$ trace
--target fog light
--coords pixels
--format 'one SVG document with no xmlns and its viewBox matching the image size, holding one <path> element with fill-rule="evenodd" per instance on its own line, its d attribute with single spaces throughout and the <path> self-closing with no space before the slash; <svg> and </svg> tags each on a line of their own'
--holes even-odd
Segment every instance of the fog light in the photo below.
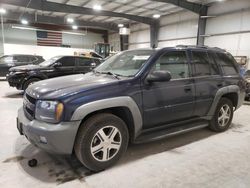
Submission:
<svg viewBox="0 0 250 188">
<path fill-rule="evenodd" d="M 47 140 L 46 137 L 42 136 L 40 136 L 40 142 L 44 144 L 47 144 Z"/>
</svg>

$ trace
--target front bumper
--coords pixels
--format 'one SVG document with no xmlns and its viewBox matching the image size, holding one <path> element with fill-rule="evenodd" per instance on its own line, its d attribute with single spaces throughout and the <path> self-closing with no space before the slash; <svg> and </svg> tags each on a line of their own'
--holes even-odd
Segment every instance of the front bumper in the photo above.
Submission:
<svg viewBox="0 0 250 188">
<path fill-rule="evenodd" d="M 18 89 L 22 89 L 22 84 L 24 80 L 24 76 L 22 75 L 12 75 L 8 74 L 7 73 L 6 78 L 8 82 L 11 87 L 16 87 Z"/>
<path fill-rule="evenodd" d="M 17 123 L 17 127 L 21 135 L 25 135 L 28 140 L 34 145 L 46 151 L 51 153 L 62 154 L 72 154 L 75 138 L 81 121 L 63 122 L 62 122 L 58 124 L 52 124 L 43 122 L 36 120 L 31 120 L 27 119 L 24 113 L 23 108 L 20 108 L 18 111 Z"/>
</svg>

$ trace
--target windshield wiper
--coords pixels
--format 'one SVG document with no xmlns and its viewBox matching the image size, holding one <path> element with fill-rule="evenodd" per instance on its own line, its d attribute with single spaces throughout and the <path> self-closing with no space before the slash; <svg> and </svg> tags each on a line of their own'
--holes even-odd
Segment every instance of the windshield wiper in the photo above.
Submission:
<svg viewBox="0 0 250 188">
<path fill-rule="evenodd" d="M 111 72 L 110 71 L 106 72 L 101 72 L 94 70 L 92 71 L 95 73 L 104 74 L 111 75 L 117 79 L 120 80 L 119 76 L 123 76 L 122 75 Z"/>
</svg>

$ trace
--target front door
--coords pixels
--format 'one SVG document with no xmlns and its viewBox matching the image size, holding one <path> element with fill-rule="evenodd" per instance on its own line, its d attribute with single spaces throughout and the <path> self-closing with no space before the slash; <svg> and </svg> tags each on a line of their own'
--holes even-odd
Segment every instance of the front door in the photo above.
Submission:
<svg viewBox="0 0 250 188">
<path fill-rule="evenodd" d="M 50 78 L 51 77 L 64 76 L 68 75 L 75 74 L 76 66 L 75 57 L 71 56 L 66 56 L 64 57 L 63 57 L 56 61 L 55 63 L 60 63 L 61 65 L 62 66 L 58 66 L 54 67 L 54 70 L 48 74 Z"/>
<path fill-rule="evenodd" d="M 155 63 L 151 71 L 158 70 L 163 70 L 171 72 L 171 80 L 166 82 L 156 82 L 150 83 L 144 82 L 143 89 L 144 120 L 144 128 L 151 128 L 157 126 L 168 124 L 179 121 L 191 118 L 193 114 L 194 107 L 195 101 L 195 93 L 193 80 L 190 76 L 190 69 L 188 61 L 187 54 L 185 50 L 178 50 L 174 51 L 167 52 L 160 57 Z"/>
</svg>

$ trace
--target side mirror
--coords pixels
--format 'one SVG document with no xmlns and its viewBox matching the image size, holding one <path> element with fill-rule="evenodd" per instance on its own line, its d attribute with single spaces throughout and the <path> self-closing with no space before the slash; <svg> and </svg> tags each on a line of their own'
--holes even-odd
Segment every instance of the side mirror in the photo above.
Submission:
<svg viewBox="0 0 250 188">
<path fill-rule="evenodd" d="M 149 83 L 152 82 L 166 82 L 171 80 L 171 73 L 168 71 L 164 71 L 160 70 L 162 71 L 154 71 L 148 75 L 146 79 Z"/>
<path fill-rule="evenodd" d="M 62 66 L 62 63 L 58 62 L 57 62 L 55 63 L 54 63 L 53 67 L 57 68 Z"/>
</svg>

